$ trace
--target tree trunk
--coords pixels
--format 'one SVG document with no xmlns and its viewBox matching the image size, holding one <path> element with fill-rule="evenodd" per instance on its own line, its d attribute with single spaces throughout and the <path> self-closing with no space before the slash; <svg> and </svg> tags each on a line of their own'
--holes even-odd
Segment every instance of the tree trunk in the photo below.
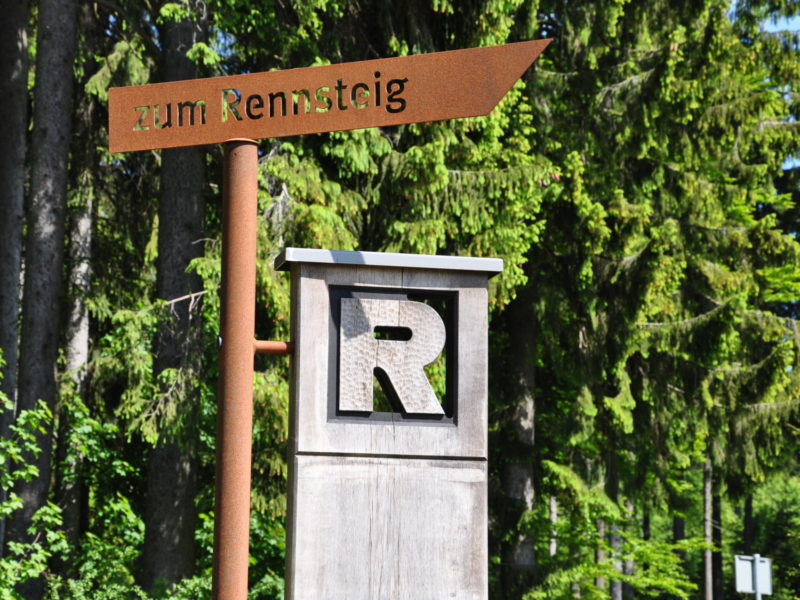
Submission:
<svg viewBox="0 0 800 600">
<path fill-rule="evenodd" d="M 606 535 L 606 525 L 604 519 L 599 519 L 596 522 L 598 540 L 600 544 L 597 549 L 595 555 L 595 560 L 597 564 L 603 563 L 606 559 L 606 553 L 604 544 Z M 604 577 L 597 577 L 595 580 L 595 585 L 602 590 L 606 590 L 606 581 Z"/>
<path fill-rule="evenodd" d="M 517 597 L 532 585 L 535 566 L 535 557 L 532 536 L 526 531 L 515 535 L 506 546 L 503 559 L 503 585 L 506 597 Z M 509 462 L 503 471 L 503 482 L 505 495 L 516 503 L 520 509 L 514 512 L 520 514 L 533 508 L 535 497 L 533 478 L 533 468 L 530 462 L 522 460 L 518 462 Z M 519 440 L 525 447 L 532 448 L 533 444 L 535 403 L 532 395 L 526 395 L 517 407 L 514 424 Z"/>
<path fill-rule="evenodd" d="M 709 546 L 713 543 L 712 534 L 712 468 L 711 461 L 707 459 L 704 464 L 703 475 L 703 481 L 704 503 L 703 501 L 704 540 Z M 705 600 L 714 600 L 713 575 L 712 558 L 713 554 L 711 548 L 704 550 L 704 596 Z"/>
<path fill-rule="evenodd" d="M 609 453 L 607 461 L 607 471 L 605 488 L 608 496 L 616 505 L 619 501 L 619 490 L 620 486 L 618 465 L 616 453 L 613 450 L 615 445 L 612 439 L 609 443 L 612 449 Z M 622 563 L 620 559 L 621 545 L 621 537 L 619 531 L 619 525 L 616 523 L 612 523 L 609 528 L 609 539 L 615 571 L 622 572 Z M 622 600 L 622 582 L 616 578 L 610 581 L 610 596 L 611 600 Z"/>
<path fill-rule="evenodd" d="M 530 313 L 533 300 L 530 291 L 522 290 L 517 298 L 507 307 L 502 316 L 503 327 L 508 331 L 510 348 L 508 369 L 516 384 L 514 392 L 516 403 L 509 425 L 510 437 L 513 441 L 507 449 L 508 462 L 503 470 L 502 477 L 503 492 L 509 501 L 506 505 L 506 526 L 510 531 L 517 528 L 524 513 L 533 509 L 535 500 L 534 471 L 531 458 L 535 442 L 536 399 L 533 393 L 535 377 L 532 341 L 536 338 L 528 325 L 534 321 Z M 533 536 L 529 531 L 522 531 L 503 543 L 501 573 L 503 593 L 505 598 L 518 598 L 530 589 L 534 581 L 536 561 Z"/>
<path fill-rule="evenodd" d="M 754 535 L 753 506 L 753 496 L 752 493 L 747 495 L 744 506 L 743 525 L 743 550 L 745 555 L 751 555 L 752 551 Z"/>
<path fill-rule="evenodd" d="M 650 509 L 649 504 L 645 503 L 644 506 L 642 520 L 642 539 L 645 541 L 649 541 L 651 538 L 651 526 Z M 648 562 L 643 562 L 641 567 L 644 572 L 648 571 L 650 566 Z M 673 524 L 674 526 L 674 519 Z"/>
<path fill-rule="evenodd" d="M 140 583 L 146 589 L 174 583 L 192 574 L 194 566 L 194 531 L 196 518 L 194 504 L 197 465 L 192 447 L 196 433 L 196 418 L 190 413 L 185 419 L 179 435 L 163 434 L 150 455 L 147 468 L 147 492 L 144 512 L 146 532 L 141 564 Z M 201 290 L 200 278 L 187 273 L 190 261 L 203 253 L 205 173 L 204 152 L 198 147 L 163 150 L 162 157 L 161 190 L 159 209 L 157 292 L 159 299 L 174 300 Z M 171 314 L 156 341 L 155 373 L 160 373 L 169 368 L 187 372 L 201 332 L 200 312 L 194 301 L 184 300 L 171 304 Z M 167 24 L 163 32 L 165 54 L 164 77 L 166 81 L 189 79 L 196 76 L 195 66 L 185 55 L 194 43 L 206 39 L 207 27 L 204 2 L 191 0 L 188 13 L 195 18 Z M 197 401 L 189 380 L 181 402 L 183 410 L 196 411 Z"/>
<path fill-rule="evenodd" d="M 76 130 L 72 148 L 74 179 L 77 185 L 70 204 L 68 246 L 68 294 L 69 309 L 65 337 L 65 368 L 69 379 L 70 393 L 62 396 L 62 404 L 59 409 L 57 448 L 56 504 L 62 509 L 63 529 L 70 548 L 77 548 L 85 522 L 86 490 L 80 475 L 82 456 L 77 448 L 70 447 L 70 436 L 73 424 L 72 417 L 76 409 L 74 399 L 85 401 L 87 389 L 87 368 L 89 360 L 89 315 L 85 301 L 90 294 L 91 274 L 91 255 L 94 220 L 94 180 L 92 175 L 98 161 L 95 149 L 99 142 L 95 140 L 96 122 L 96 105 L 94 97 L 82 93 L 77 96 L 75 115 Z M 96 71 L 97 65 L 94 59 L 97 41 L 96 28 L 103 23 L 94 18 L 92 5 L 88 3 L 81 6 L 80 22 L 88 57 L 84 65 L 84 75 L 80 83 L 81 90 L 87 79 Z M 70 562 L 55 561 L 54 570 L 65 576 L 71 576 L 74 565 Z"/>
<path fill-rule="evenodd" d="M 685 539 L 685 520 L 683 516 L 677 515 L 673 515 L 672 526 L 672 544 L 676 543 Z M 686 553 L 683 551 L 676 551 L 676 555 L 677 555 L 683 568 L 685 568 L 686 562 Z M 669 597 L 678 600 L 674 595 Z"/>
<path fill-rule="evenodd" d="M 676 515 L 673 518 L 673 522 L 672 527 L 673 531 L 673 535 L 672 540 L 674 544 L 685 539 L 685 520 L 682 516 Z M 685 560 L 685 554 L 682 552 L 680 552 L 681 560 Z"/>
<path fill-rule="evenodd" d="M 632 558 L 626 558 L 623 563 L 622 568 L 623 574 L 630 576 L 634 574 L 635 565 Z M 623 583 L 622 588 L 622 595 L 625 600 L 631 600 L 633 597 L 633 587 L 627 583 Z M 629 499 L 625 499 L 626 512 L 632 520 L 634 514 L 634 507 L 633 502 Z"/>
<path fill-rule="evenodd" d="M 6 365 L 0 364 L 0 390 L 13 404 L 16 400 L 18 343 L 20 306 L 20 278 L 21 272 L 24 211 L 25 155 L 26 147 L 27 115 L 28 48 L 27 35 L 28 0 L 1 0 L 0 5 L 0 64 L 0 97 L 4 98 L 4 126 L 0 141 L 0 238 L 0 356 Z M 7 439 L 14 416 L 14 409 L 7 410 L 0 404 L 0 438 Z M 6 521 L 0 516 L 0 557 L 3 556 Z M 0 488 L 0 504 L 7 499 L 8 490 Z"/>
<path fill-rule="evenodd" d="M 715 492 L 712 497 L 712 538 L 714 545 L 714 550 L 712 556 L 714 600 L 724 600 L 724 586 L 722 568 L 722 525 L 721 502 L 721 495 Z"/>
<path fill-rule="evenodd" d="M 610 527 L 610 544 L 612 549 L 613 563 L 615 570 L 619 572 L 623 572 L 623 565 L 620 559 L 621 545 L 621 537 L 619 533 L 619 525 L 613 523 Z M 623 590 L 622 581 L 614 578 L 610 583 L 610 596 L 611 600 L 622 600 Z"/>
<path fill-rule="evenodd" d="M 549 518 L 551 525 L 551 535 L 549 543 L 549 556 L 554 557 L 557 552 L 557 528 L 558 510 L 556 495 L 550 495 L 549 500 Z"/>
<path fill-rule="evenodd" d="M 25 253 L 26 273 L 24 288 L 19 366 L 18 410 L 32 409 L 42 399 L 53 410 L 56 396 L 56 365 L 60 307 L 59 300 L 61 290 L 68 159 L 72 117 L 73 58 L 75 54 L 77 6 L 76 0 L 41 0 L 39 4 L 36 69 L 36 87 L 34 93 L 34 124 L 31 153 L 31 184 Z M 42 452 L 30 461 L 38 467 L 39 475 L 32 480 L 18 485 L 17 490 L 25 505 L 8 520 L 8 540 L 29 541 L 28 527 L 34 514 L 46 501 L 49 486 L 52 443 L 52 430 L 39 434 L 38 444 Z M 23 597 L 32 600 L 40 599 L 42 592 L 42 579 L 28 581 L 20 591 Z"/>
</svg>

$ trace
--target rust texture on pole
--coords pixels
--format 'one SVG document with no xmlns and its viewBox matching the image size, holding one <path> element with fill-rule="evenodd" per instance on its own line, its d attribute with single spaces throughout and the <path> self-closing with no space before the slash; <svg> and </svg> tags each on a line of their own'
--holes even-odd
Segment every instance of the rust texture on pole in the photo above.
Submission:
<svg viewBox="0 0 800 600">
<path fill-rule="evenodd" d="M 109 144 L 111 152 L 120 152 L 215 143 L 241 137 L 256 139 L 461 118 L 488 114 L 545 48 L 550 40 L 535 40 L 490 47 L 473 48 L 408 56 L 250 74 L 118 88 L 109 90 Z"/>
<path fill-rule="evenodd" d="M 254 349 L 257 223 L 258 147 L 252 139 L 226 142 L 223 179 L 222 286 L 220 377 L 218 392 L 216 493 L 212 600 L 246 600 L 249 536 Z"/>
<path fill-rule="evenodd" d="M 256 353 L 264 354 L 285 355 L 289 355 L 293 353 L 294 347 L 292 342 L 278 341 L 271 341 L 255 340 L 254 347 Z"/>
</svg>

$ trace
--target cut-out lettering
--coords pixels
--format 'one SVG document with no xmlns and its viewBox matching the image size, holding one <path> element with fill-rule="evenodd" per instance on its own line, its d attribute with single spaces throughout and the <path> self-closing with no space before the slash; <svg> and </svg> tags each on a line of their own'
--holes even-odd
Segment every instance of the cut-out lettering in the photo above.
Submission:
<svg viewBox="0 0 800 600">
<path fill-rule="evenodd" d="M 339 110 L 346 110 L 347 108 L 343 101 L 343 94 L 344 90 L 346 90 L 348 86 L 343 84 L 343 80 L 338 78 L 337 83 L 335 88 L 337 92 L 337 106 Z"/>
<path fill-rule="evenodd" d="M 253 94 L 247 98 L 245 109 L 248 118 L 253 119 L 261 119 L 264 115 L 260 112 L 256 113 L 255 110 L 259 108 L 259 112 L 264 106 L 264 101 L 262 97 L 257 94 Z"/>
<path fill-rule="evenodd" d="M 366 108 L 369 104 L 369 87 L 363 83 L 357 83 L 352 88 L 350 96 L 351 103 L 353 107 L 361 109 L 362 108 Z M 364 103 L 360 101 L 365 100 Z"/>
<path fill-rule="evenodd" d="M 242 117 L 236 107 L 238 106 L 241 101 L 241 92 L 237 89 L 224 89 L 222 92 L 222 122 L 229 122 L 229 112 L 238 121 L 242 120 Z M 231 96 L 233 96 L 233 101 L 231 101 Z"/>
<path fill-rule="evenodd" d="M 381 106 L 381 82 L 379 81 L 381 74 L 378 70 L 373 74 L 376 79 L 374 86 L 375 92 L 375 106 L 377 107 Z"/>
<path fill-rule="evenodd" d="M 317 89 L 315 97 L 317 102 L 322 103 L 324 106 L 317 106 L 314 110 L 318 113 L 324 113 L 328 112 L 331 108 L 333 104 L 332 98 L 327 95 L 330 91 L 330 87 L 324 86 Z"/>
<path fill-rule="evenodd" d="M 281 116 L 286 116 L 287 112 L 286 107 L 286 97 L 284 92 L 277 92 L 268 94 L 269 104 L 269 116 L 271 117 L 275 116 L 275 101 L 280 98 L 281 104 Z"/>
<path fill-rule="evenodd" d="M 149 126 L 144 124 L 145 120 L 148 116 L 150 107 L 148 106 L 142 106 L 138 107 L 134 107 L 136 111 L 140 112 L 139 117 L 137 122 L 132 129 L 135 131 L 144 131 L 149 130 Z"/>
<path fill-rule="evenodd" d="M 373 370 L 378 369 L 383 371 L 403 409 L 410 414 L 444 415 L 444 411 L 424 371 L 424 367 L 434 361 L 443 349 L 446 336 L 445 326 L 439 314 L 430 306 L 421 302 L 398 300 L 342 298 L 339 355 L 339 409 L 343 411 L 373 411 Z M 399 339 L 402 329 L 409 332 L 408 339 Z"/>
<path fill-rule="evenodd" d="M 405 78 L 402 79 L 393 79 L 388 82 L 386 87 L 387 93 L 387 103 L 386 110 L 391 113 L 397 113 L 405 110 L 406 104 L 406 100 L 398 96 L 402 94 L 405 88 L 405 83 L 409 80 Z M 396 104 L 399 106 L 390 106 Z"/>
<path fill-rule="evenodd" d="M 311 96 L 309 90 L 305 89 L 300 90 L 296 90 L 292 92 L 293 102 L 293 114 L 297 115 L 299 111 L 299 102 L 300 98 L 303 98 L 304 112 L 308 115 L 311 111 Z"/>
<path fill-rule="evenodd" d="M 349 107 L 360 109 L 383 106 L 387 112 L 394 113 L 402 112 L 406 107 L 406 100 L 402 97 L 408 78 L 392 79 L 387 82 L 381 81 L 381 72 L 376 70 L 374 83 L 357 82 L 350 85 L 338 78 L 334 86 L 324 85 L 312 90 L 304 89 L 289 91 L 264 91 L 245 95 L 237 88 L 222 89 L 221 116 L 222 122 L 249 120 L 259 120 L 266 116 L 271 118 L 314 113 L 326 113 L 332 110 L 344 111 Z M 152 127 L 161 130 L 173 127 L 193 126 L 207 123 L 207 102 L 203 99 L 194 101 L 169 102 L 137 107 L 138 119 L 133 127 L 134 131 L 147 131 Z M 382 93 L 385 100 L 382 104 Z"/>
<path fill-rule="evenodd" d="M 172 104 L 170 103 L 165 104 L 166 110 L 166 120 L 162 122 L 161 115 L 161 105 L 156 105 L 153 107 L 154 117 L 154 125 L 157 129 L 161 129 L 168 128 L 172 126 Z"/>
<path fill-rule="evenodd" d="M 201 100 L 194 102 L 190 101 L 178 103 L 177 111 L 178 113 L 178 126 L 184 126 L 184 121 L 185 109 L 188 109 L 189 119 L 189 125 L 195 125 L 195 109 L 200 109 L 201 123 L 206 124 L 206 103 Z"/>
<path fill-rule="evenodd" d="M 407 327 L 376 326 L 374 330 L 374 338 L 379 339 L 405 341 L 411 340 L 412 335 L 411 330 Z"/>
</svg>

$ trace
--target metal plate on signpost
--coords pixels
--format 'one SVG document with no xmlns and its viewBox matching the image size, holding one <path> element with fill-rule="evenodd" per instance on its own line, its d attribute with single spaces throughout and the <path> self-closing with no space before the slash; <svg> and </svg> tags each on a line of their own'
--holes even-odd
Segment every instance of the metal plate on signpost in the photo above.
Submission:
<svg viewBox="0 0 800 600">
<path fill-rule="evenodd" d="M 758 591 L 762 594 L 768 595 L 772 595 L 772 584 L 771 563 L 771 559 L 760 556 L 756 566 Z"/>
<path fill-rule="evenodd" d="M 737 592 L 753 594 L 755 590 L 753 583 L 753 557 L 749 556 L 735 555 L 734 559 L 736 590 Z"/>
<path fill-rule="evenodd" d="M 537 40 L 496 46 L 251 74 L 114 88 L 109 91 L 109 145 L 111 153 L 217 143 L 236 138 L 256 139 L 461 118 L 488 114 L 551 41 Z"/>
<path fill-rule="evenodd" d="M 772 595 L 771 559 L 756 554 L 752 556 L 740 555 L 735 555 L 734 560 L 736 591 L 741 593 L 756 594 L 757 599 L 762 595 Z"/>
</svg>

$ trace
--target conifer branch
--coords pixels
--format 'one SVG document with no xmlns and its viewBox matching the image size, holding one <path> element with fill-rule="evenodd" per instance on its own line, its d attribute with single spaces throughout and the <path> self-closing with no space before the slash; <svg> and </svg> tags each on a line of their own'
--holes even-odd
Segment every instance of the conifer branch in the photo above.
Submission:
<svg viewBox="0 0 800 600">
<path fill-rule="evenodd" d="M 727 303 L 718 303 L 709 298 L 706 298 L 717 304 L 714 308 L 706 312 L 699 315 L 678 321 L 656 322 L 640 322 L 636 324 L 641 327 L 654 329 L 658 328 L 675 327 L 679 327 L 692 324 L 709 319 L 727 305 Z"/>
<path fill-rule="evenodd" d="M 154 57 L 159 55 L 161 51 L 150 35 L 136 20 L 132 19 L 126 10 L 118 4 L 112 0 L 95 0 L 96 4 L 105 8 L 114 13 L 117 13 L 123 20 L 129 24 L 140 37 L 142 41 Z"/>
</svg>

